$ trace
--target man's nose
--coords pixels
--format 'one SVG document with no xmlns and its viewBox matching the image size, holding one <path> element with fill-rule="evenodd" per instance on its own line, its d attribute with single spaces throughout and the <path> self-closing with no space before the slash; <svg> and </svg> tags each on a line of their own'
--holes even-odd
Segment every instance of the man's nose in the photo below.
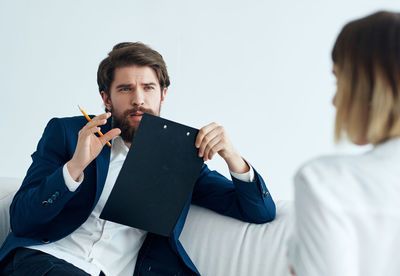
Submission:
<svg viewBox="0 0 400 276">
<path fill-rule="evenodd" d="M 141 89 L 137 89 L 132 95 L 131 102 L 132 105 L 137 105 L 139 106 L 144 105 L 144 94 L 142 90 Z"/>
</svg>

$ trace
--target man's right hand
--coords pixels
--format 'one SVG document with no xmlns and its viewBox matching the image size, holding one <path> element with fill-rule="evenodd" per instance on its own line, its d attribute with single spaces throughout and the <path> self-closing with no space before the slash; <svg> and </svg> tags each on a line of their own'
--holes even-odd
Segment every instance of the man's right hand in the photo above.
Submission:
<svg viewBox="0 0 400 276">
<path fill-rule="evenodd" d="M 98 126 L 106 124 L 107 120 L 112 114 L 108 112 L 95 117 L 82 128 L 79 132 L 77 145 L 73 156 L 71 160 L 67 162 L 67 167 L 70 174 L 73 179 L 77 181 L 84 170 L 99 154 L 106 143 L 116 136 L 120 134 L 121 130 L 117 128 L 112 129 L 99 138 L 94 134 L 101 129 Z"/>
</svg>

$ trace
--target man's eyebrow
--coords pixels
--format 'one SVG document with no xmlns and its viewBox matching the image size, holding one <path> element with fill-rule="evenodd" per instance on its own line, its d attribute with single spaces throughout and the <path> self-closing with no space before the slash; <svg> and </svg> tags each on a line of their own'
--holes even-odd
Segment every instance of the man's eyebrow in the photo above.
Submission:
<svg viewBox="0 0 400 276">
<path fill-rule="evenodd" d="M 150 83 L 142 83 L 143 86 L 147 86 L 151 85 L 156 86 L 156 83 L 152 82 L 148 82 Z"/>
<path fill-rule="evenodd" d="M 133 85 L 131 84 L 120 84 L 116 87 L 117 89 L 120 88 L 130 87 Z"/>
</svg>

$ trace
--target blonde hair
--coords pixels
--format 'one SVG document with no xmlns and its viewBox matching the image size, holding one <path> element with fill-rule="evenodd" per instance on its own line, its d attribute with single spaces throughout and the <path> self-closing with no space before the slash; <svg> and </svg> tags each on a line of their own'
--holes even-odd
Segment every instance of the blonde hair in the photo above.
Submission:
<svg viewBox="0 0 400 276">
<path fill-rule="evenodd" d="M 400 13 L 379 12 L 351 22 L 344 26 L 336 41 L 332 53 L 332 60 L 339 70 L 336 72 L 338 80 L 335 104 L 337 109 L 335 127 L 335 140 L 340 141 L 345 134 L 351 141 L 356 143 L 362 141 L 376 145 L 394 137 L 400 136 Z"/>
</svg>

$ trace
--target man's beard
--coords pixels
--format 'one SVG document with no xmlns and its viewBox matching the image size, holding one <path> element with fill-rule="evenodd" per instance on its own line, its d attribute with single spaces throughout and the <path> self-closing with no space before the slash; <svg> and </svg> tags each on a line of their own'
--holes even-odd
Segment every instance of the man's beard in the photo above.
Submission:
<svg viewBox="0 0 400 276">
<path fill-rule="evenodd" d="M 132 126 L 129 119 L 130 114 L 138 112 L 138 111 L 151 114 L 157 116 L 161 115 L 160 114 L 161 105 L 159 108 L 158 112 L 155 111 L 151 109 L 149 109 L 142 107 L 135 107 L 131 109 L 126 111 L 122 114 L 118 114 L 115 110 L 113 106 L 111 106 L 112 120 L 111 124 L 112 128 L 118 128 L 122 131 L 120 135 L 123 140 L 128 143 L 132 142 L 133 138 L 134 137 L 136 132 L 139 125 L 139 124 L 136 126 Z"/>
</svg>

